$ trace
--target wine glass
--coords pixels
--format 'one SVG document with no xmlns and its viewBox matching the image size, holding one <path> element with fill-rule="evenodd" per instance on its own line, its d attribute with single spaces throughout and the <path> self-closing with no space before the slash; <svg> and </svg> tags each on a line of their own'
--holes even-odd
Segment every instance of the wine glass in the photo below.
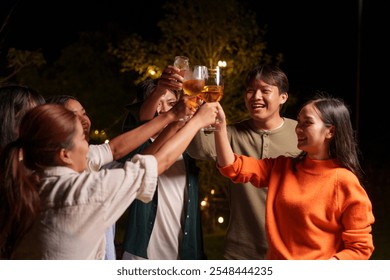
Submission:
<svg viewBox="0 0 390 280">
<path fill-rule="evenodd" d="M 220 101 L 223 95 L 223 90 L 224 86 L 221 73 L 220 68 L 221 67 L 217 66 L 213 68 L 208 68 L 208 76 L 206 79 L 205 85 L 199 96 L 203 101 L 208 102 L 216 102 Z M 210 125 L 208 127 L 201 129 L 204 131 L 210 132 L 216 130 L 216 126 Z M 217 118 L 215 122 L 218 122 Z"/>
<path fill-rule="evenodd" d="M 186 70 L 189 70 L 189 58 L 185 56 L 176 56 L 174 60 L 174 66 L 180 69 L 180 75 L 184 77 L 184 74 Z"/>
<path fill-rule="evenodd" d="M 183 94 L 192 97 L 188 101 L 187 105 L 193 109 L 195 110 L 198 106 L 197 98 L 196 97 L 200 94 L 203 89 L 205 85 L 205 81 L 207 76 L 207 67 L 202 65 L 196 65 L 192 70 L 190 69 L 185 71 L 184 75 L 183 84 Z"/>
</svg>

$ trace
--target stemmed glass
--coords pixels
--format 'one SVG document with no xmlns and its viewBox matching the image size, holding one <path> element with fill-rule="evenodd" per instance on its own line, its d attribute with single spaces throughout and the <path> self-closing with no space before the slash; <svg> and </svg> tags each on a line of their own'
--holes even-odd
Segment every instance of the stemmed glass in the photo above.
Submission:
<svg viewBox="0 0 390 280">
<path fill-rule="evenodd" d="M 203 101 L 208 102 L 216 102 L 220 101 L 223 95 L 223 90 L 224 86 L 221 73 L 220 68 L 221 67 L 217 66 L 213 68 L 208 68 L 208 76 L 206 79 L 205 85 L 199 96 L 200 96 Z M 208 127 L 201 129 L 204 131 L 210 132 L 216 130 L 216 126 L 210 125 Z M 217 118 L 215 122 L 218 122 Z"/>
<path fill-rule="evenodd" d="M 195 110 L 198 106 L 197 98 L 196 97 L 200 94 L 203 89 L 205 85 L 205 81 L 208 75 L 207 67 L 202 65 L 195 65 L 193 69 L 186 70 L 184 74 L 183 85 L 183 90 L 184 94 L 191 97 L 188 101 L 187 105 Z"/>
<path fill-rule="evenodd" d="M 186 70 L 189 70 L 189 58 L 185 56 L 176 56 L 174 62 L 174 66 L 180 69 L 180 75 L 184 77 L 184 74 Z"/>
</svg>

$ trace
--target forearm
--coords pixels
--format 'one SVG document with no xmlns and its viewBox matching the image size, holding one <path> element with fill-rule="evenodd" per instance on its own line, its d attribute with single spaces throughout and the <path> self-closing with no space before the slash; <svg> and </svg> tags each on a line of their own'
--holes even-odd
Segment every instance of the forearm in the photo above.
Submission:
<svg viewBox="0 0 390 280">
<path fill-rule="evenodd" d="M 173 121 L 175 117 L 172 113 L 168 112 L 167 113 L 161 114 L 148 122 L 132 130 L 126 132 L 116 137 L 109 142 L 110 147 L 112 151 L 114 160 L 117 160 L 125 156 L 132 151 L 149 139 L 151 137 L 156 134 L 160 131 L 171 122 Z"/>
<path fill-rule="evenodd" d="M 164 144 L 157 152 L 155 155 L 157 159 L 158 163 L 158 170 L 159 174 L 163 173 L 166 169 L 176 161 L 179 156 L 183 153 L 190 142 L 194 136 L 201 128 L 206 126 L 215 122 L 217 111 L 217 103 L 211 102 L 213 103 L 207 103 L 201 106 L 201 107 L 193 117 L 176 133 L 167 141 Z"/>
<path fill-rule="evenodd" d="M 153 142 L 153 143 L 143 150 L 142 154 L 155 154 L 161 147 L 161 146 L 169 140 L 179 129 L 183 127 L 184 123 L 185 122 L 173 122 L 165 128 Z"/>
<path fill-rule="evenodd" d="M 161 97 L 164 92 L 165 91 L 161 90 L 157 87 L 151 94 L 149 97 L 144 100 L 140 108 L 139 117 L 141 121 L 149 120 L 153 119 L 156 113 L 159 102 Z"/>
<path fill-rule="evenodd" d="M 191 120 L 181 129 L 175 134 L 167 141 L 161 147 L 155 154 L 155 156 L 158 162 L 158 175 L 162 174 L 165 170 L 169 168 L 185 150 L 191 140 L 197 132 L 202 127 L 201 122 Z"/>
<path fill-rule="evenodd" d="M 226 125 L 220 125 L 219 130 L 214 132 L 215 141 L 215 145 L 217 156 L 217 162 L 218 166 L 222 167 L 224 166 L 231 165 L 234 161 L 234 155 L 230 144 L 228 140 L 227 134 L 227 130 Z"/>
</svg>

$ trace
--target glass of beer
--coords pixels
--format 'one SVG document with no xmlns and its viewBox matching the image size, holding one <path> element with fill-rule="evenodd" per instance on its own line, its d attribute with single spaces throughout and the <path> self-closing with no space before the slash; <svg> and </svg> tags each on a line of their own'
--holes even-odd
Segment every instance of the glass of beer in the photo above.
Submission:
<svg viewBox="0 0 390 280">
<path fill-rule="evenodd" d="M 192 69 L 186 70 L 184 74 L 183 85 L 183 91 L 184 95 L 190 96 L 187 102 L 187 106 L 194 111 L 198 108 L 198 103 L 197 99 L 202 91 L 205 85 L 206 79 L 208 75 L 207 72 L 207 67 L 202 65 L 195 65 Z"/>
<path fill-rule="evenodd" d="M 189 58 L 185 56 L 176 56 L 174 60 L 174 66 L 180 69 L 180 75 L 184 77 L 184 74 L 187 69 L 188 71 L 190 67 L 189 64 Z"/>
<path fill-rule="evenodd" d="M 199 96 L 203 101 L 208 102 L 216 102 L 220 101 L 223 95 L 223 88 L 224 86 L 221 73 L 220 68 L 221 67 L 217 66 L 213 68 L 208 68 L 208 75 L 205 82 L 205 85 L 201 92 Z M 211 125 L 203 129 L 203 131 L 214 131 L 217 129 L 213 126 Z M 215 121 L 218 122 L 218 120 Z"/>
</svg>

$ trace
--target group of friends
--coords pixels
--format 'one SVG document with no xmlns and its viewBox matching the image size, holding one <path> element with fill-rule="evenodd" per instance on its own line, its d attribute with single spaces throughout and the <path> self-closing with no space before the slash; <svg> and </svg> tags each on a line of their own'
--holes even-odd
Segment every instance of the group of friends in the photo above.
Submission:
<svg viewBox="0 0 390 280">
<path fill-rule="evenodd" d="M 228 191 L 230 218 L 224 245 L 224 259 L 306 259 L 369 259 L 374 249 L 372 226 L 375 220 L 371 202 L 363 186 L 363 172 L 359 163 L 358 148 L 350 118 L 350 110 L 343 100 L 324 94 L 314 96 L 301 107 L 295 120 L 283 117 L 281 111 L 288 98 L 289 82 L 287 76 L 279 67 L 272 65 L 261 65 L 249 70 L 245 82 L 244 100 L 250 118 L 228 125 L 223 108 L 219 102 L 200 103 L 197 109 L 187 106 L 189 97 L 180 96 L 183 79 L 177 66 L 168 66 L 158 79 L 143 82 L 134 104 L 127 106 L 128 114 L 123 125 L 123 133 L 104 144 L 96 145 L 88 144 L 91 122 L 83 106 L 74 96 L 64 95 L 51 96 L 45 100 L 36 90 L 20 85 L 5 85 L 0 87 L 0 259 L 120 259 L 189 260 L 208 259 L 204 252 L 200 210 L 197 160 L 212 160 L 221 174 L 229 179 Z M 119 257 L 115 249 L 115 223 L 126 211 L 127 217 L 122 253 Z M 205 133 L 200 129 L 212 124 L 217 128 L 215 132 Z"/>
</svg>

